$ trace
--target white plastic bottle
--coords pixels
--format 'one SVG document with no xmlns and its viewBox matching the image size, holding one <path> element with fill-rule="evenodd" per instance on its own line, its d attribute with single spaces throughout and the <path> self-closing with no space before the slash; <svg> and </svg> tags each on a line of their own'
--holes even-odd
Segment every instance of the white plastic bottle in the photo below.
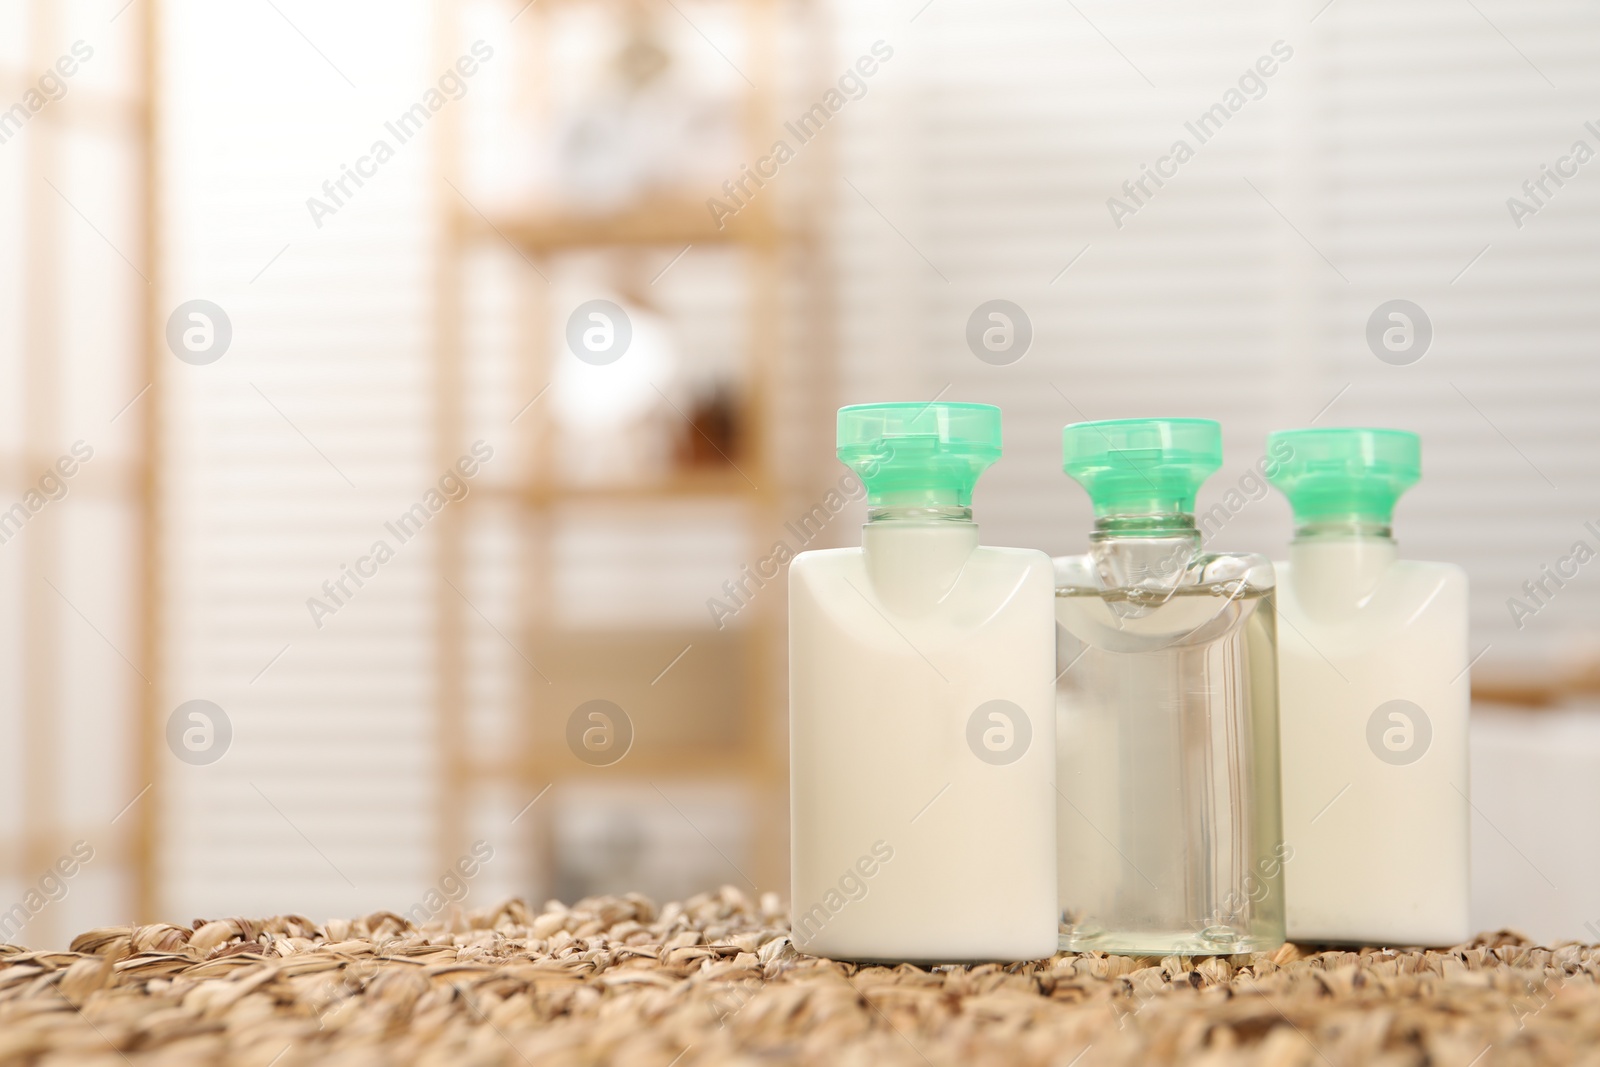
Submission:
<svg viewBox="0 0 1600 1067">
<path fill-rule="evenodd" d="M 807 953 L 857 960 L 941 962 L 1041 959 L 1056 951 L 1052 573 L 1049 558 L 1037 551 L 980 546 L 969 503 L 976 477 L 1000 455 L 1000 412 L 988 405 L 907 403 L 853 406 L 839 411 L 838 456 L 864 480 L 870 509 L 861 548 L 806 552 L 790 568 L 790 696 L 793 937 Z"/>
<path fill-rule="evenodd" d="M 1324 429 L 1273 434 L 1268 451 L 1277 466 L 1267 477 L 1291 500 L 1297 528 L 1288 563 L 1278 563 L 1280 698 L 1287 929 L 1290 940 L 1375 945 L 1454 945 L 1470 938 L 1469 920 L 1468 591 L 1466 574 L 1453 564 L 1401 561 L 1389 530 L 1395 500 L 1420 477 L 1420 444 L 1417 435 L 1397 430 Z"/>
</svg>

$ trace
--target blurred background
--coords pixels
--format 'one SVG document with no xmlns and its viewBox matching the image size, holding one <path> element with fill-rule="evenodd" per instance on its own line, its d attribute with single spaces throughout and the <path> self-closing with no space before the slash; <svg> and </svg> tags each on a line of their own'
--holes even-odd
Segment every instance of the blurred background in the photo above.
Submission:
<svg viewBox="0 0 1600 1067">
<path fill-rule="evenodd" d="M 50 947 L 97 923 L 300 912 L 317 919 L 386 908 L 421 919 L 519 894 L 535 900 L 634 889 L 669 898 L 720 884 L 786 891 L 783 563 L 790 551 L 855 542 L 864 513 L 832 455 L 832 411 L 842 403 L 934 397 L 1003 405 L 1008 453 L 979 486 L 976 509 L 989 543 L 1078 551 L 1091 523 L 1084 495 L 1058 472 L 1059 427 L 1075 420 L 1165 414 L 1221 419 L 1229 457 L 1200 502 L 1212 545 L 1282 555 L 1289 509 L 1252 477 L 1268 430 L 1309 424 L 1405 426 L 1425 436 L 1425 477 L 1396 515 L 1404 553 L 1464 565 L 1472 578 L 1474 923 L 1552 937 L 1600 938 L 1600 697 L 1600 360 L 1599 9 L 1578 0 L 1308 0 L 1291 4 L 988 0 L 350 0 L 0 0 L 0 939 Z"/>
</svg>

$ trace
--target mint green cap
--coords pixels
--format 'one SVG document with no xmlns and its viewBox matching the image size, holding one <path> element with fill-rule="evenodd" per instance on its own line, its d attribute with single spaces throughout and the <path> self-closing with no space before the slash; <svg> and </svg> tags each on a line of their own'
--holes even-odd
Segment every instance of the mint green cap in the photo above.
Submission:
<svg viewBox="0 0 1600 1067">
<path fill-rule="evenodd" d="M 837 456 L 861 477 L 870 506 L 970 506 L 972 491 L 980 474 L 1001 456 L 1001 411 L 996 406 L 980 404 L 911 402 L 855 405 L 840 408 L 837 420 Z"/>
<path fill-rule="evenodd" d="M 1070 424 L 1063 430 L 1063 470 L 1089 492 L 1097 516 L 1193 513 L 1196 495 L 1203 482 L 1222 465 L 1221 425 L 1206 419 L 1124 419 Z"/>
<path fill-rule="evenodd" d="M 1413 432 L 1390 429 L 1354 428 L 1326 428 L 1275 432 L 1268 437 L 1269 482 L 1287 496 L 1298 524 L 1325 519 L 1355 516 L 1389 524 L 1397 498 L 1420 479 L 1420 438 Z"/>
</svg>

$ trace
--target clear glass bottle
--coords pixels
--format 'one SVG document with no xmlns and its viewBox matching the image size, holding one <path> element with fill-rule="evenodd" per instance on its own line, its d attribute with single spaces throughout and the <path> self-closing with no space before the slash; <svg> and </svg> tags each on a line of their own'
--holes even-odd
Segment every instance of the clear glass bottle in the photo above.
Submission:
<svg viewBox="0 0 1600 1067">
<path fill-rule="evenodd" d="M 1064 470 L 1090 493 L 1097 517 L 1088 554 L 1055 559 L 1057 620 L 1058 874 L 1062 949 L 1145 955 L 1229 954 L 1269 950 L 1285 940 L 1273 568 L 1263 555 L 1203 553 L 1194 519 L 1194 500 L 1202 481 L 1221 466 L 1220 426 L 1210 420 L 1172 419 L 1081 423 L 1064 430 Z"/>
</svg>

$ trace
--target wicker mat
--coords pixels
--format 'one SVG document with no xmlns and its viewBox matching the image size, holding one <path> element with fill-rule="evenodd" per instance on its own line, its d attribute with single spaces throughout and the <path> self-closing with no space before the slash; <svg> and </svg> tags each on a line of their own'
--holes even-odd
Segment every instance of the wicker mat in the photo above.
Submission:
<svg viewBox="0 0 1600 1067">
<path fill-rule="evenodd" d="M 658 908 L 642 897 L 604 897 L 534 913 L 519 901 L 419 928 L 391 912 L 318 925 L 298 916 L 100 929 L 82 934 L 67 953 L 0 947 L 0 1064 L 230 1064 L 287 1067 L 308 1063 L 486 1065 L 613 1063 L 641 1067 L 785 1063 L 928 1067 L 982 1064 L 1429 1064 L 1444 1067 L 1600 1062 L 1600 948 L 1569 944 L 1546 948 L 1503 933 L 1448 951 L 1322 951 L 1290 945 L 1269 956 L 1197 959 L 1063 955 L 1035 964 L 935 968 L 854 966 L 800 955 L 792 948 L 777 898 L 752 902 L 732 888 Z"/>
</svg>

